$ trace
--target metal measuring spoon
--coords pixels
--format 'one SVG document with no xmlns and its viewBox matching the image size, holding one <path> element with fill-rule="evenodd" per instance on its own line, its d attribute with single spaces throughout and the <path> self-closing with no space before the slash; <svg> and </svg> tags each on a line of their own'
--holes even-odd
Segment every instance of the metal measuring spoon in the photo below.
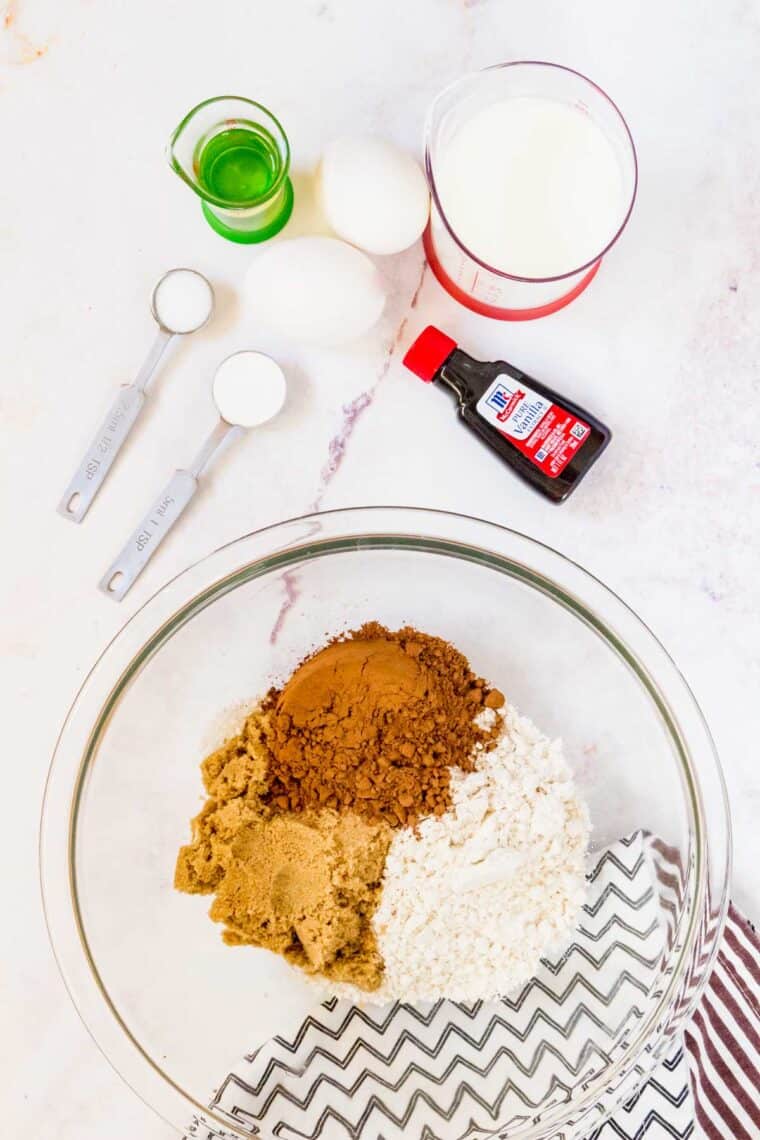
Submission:
<svg viewBox="0 0 760 1140">
<path fill-rule="evenodd" d="M 160 329 L 135 380 L 130 384 L 122 387 L 68 486 L 57 509 L 64 518 L 77 523 L 82 521 L 104 481 L 117 455 L 137 420 L 145 401 L 146 389 L 169 343 L 175 335 L 184 335 L 196 331 L 205 325 L 213 312 L 214 302 L 213 287 L 203 275 L 193 269 L 177 268 L 169 271 L 159 280 L 152 293 L 151 310 Z"/>
<path fill-rule="evenodd" d="M 285 402 L 286 382 L 281 368 L 271 357 L 256 351 L 242 351 L 227 357 L 220 365 L 215 374 L 212 391 L 220 420 L 188 468 L 177 470 L 128 540 L 121 552 L 99 583 L 99 589 L 118 602 L 124 597 L 155 551 L 188 505 L 197 489 L 200 475 L 224 441 L 241 435 L 244 429 L 262 425 L 277 415 Z"/>
</svg>

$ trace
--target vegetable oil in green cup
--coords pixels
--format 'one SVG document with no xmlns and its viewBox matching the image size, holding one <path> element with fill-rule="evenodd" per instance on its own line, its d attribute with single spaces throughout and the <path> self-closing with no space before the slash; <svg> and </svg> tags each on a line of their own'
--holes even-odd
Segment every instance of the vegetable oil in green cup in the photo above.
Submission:
<svg viewBox="0 0 760 1140">
<path fill-rule="evenodd" d="M 280 231 L 290 216 L 293 204 L 293 190 L 289 176 L 290 151 L 287 137 L 278 121 L 265 107 L 250 100 L 226 96 L 207 100 L 191 110 L 171 136 L 168 151 L 169 164 L 200 198 L 204 215 L 211 226 L 228 240 L 244 243 L 262 242 Z"/>
</svg>

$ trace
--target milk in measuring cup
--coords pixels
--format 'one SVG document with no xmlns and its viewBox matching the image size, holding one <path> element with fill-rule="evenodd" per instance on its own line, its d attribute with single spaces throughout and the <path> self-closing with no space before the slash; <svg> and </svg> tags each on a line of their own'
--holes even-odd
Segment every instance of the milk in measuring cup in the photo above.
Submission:
<svg viewBox="0 0 760 1140">
<path fill-rule="evenodd" d="M 600 127 L 585 113 L 569 104 L 540 97 L 511 97 L 483 106 L 460 125 L 438 156 L 437 180 L 440 202 L 450 226 L 461 242 L 478 258 L 507 274 L 529 278 L 558 276 L 578 269 L 599 257 L 621 224 L 627 207 L 623 175 L 613 147 Z"/>
<path fill-rule="evenodd" d="M 506 320 L 546 315 L 576 297 L 595 274 L 601 256 L 626 222 L 636 181 L 635 152 L 620 113 L 593 84 L 574 73 L 568 73 L 580 93 L 567 99 L 541 95 L 498 95 L 473 106 L 465 96 L 433 118 L 432 178 L 435 192 L 430 229 L 424 238 L 428 259 L 445 288 L 468 307 Z M 549 65 L 506 65 L 499 78 L 506 80 L 521 68 L 565 72 Z M 486 71 L 481 82 L 493 84 L 493 73 Z M 605 132 L 612 122 L 612 136 Z"/>
</svg>

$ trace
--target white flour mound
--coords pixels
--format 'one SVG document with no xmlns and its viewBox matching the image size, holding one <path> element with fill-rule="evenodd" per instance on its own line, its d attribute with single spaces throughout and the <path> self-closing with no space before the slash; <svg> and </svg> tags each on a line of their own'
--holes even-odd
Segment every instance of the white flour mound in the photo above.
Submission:
<svg viewBox="0 0 760 1140">
<path fill-rule="evenodd" d="M 395 834 L 387 857 L 381 899 L 372 921 L 386 968 L 381 988 L 371 994 L 349 985 L 337 985 L 333 992 L 360 1002 L 491 999 L 511 993 L 531 978 L 543 953 L 569 940 L 585 898 L 585 858 L 590 828 L 587 809 L 577 793 L 559 741 L 550 741 L 528 720 L 509 707 L 504 714 L 504 731 L 493 751 L 479 753 L 475 773 L 452 772 L 452 807 L 444 816 L 422 820 L 416 833 L 408 828 Z"/>
</svg>

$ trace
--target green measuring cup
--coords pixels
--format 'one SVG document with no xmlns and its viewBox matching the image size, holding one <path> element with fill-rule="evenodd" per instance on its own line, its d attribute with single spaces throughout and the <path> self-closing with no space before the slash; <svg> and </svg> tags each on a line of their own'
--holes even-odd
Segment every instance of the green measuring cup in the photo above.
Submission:
<svg viewBox="0 0 760 1140">
<path fill-rule="evenodd" d="M 170 137 L 167 154 L 171 167 L 200 198 L 204 215 L 214 230 L 229 240 L 241 243 L 254 243 L 266 240 L 281 230 L 290 216 L 293 205 L 293 188 L 289 177 L 290 151 L 287 137 L 277 119 L 261 104 L 241 97 L 221 96 L 201 102 L 185 116 Z"/>
</svg>

